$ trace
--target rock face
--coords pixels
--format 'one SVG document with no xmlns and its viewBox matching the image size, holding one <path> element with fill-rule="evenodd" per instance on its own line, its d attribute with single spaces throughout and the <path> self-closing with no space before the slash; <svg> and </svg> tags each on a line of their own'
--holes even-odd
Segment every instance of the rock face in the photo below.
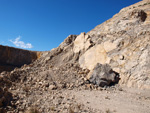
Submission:
<svg viewBox="0 0 150 113">
<path fill-rule="evenodd" d="M 149 90 L 150 86 L 150 77 L 148 76 L 150 73 L 149 69 L 150 65 L 150 57 L 149 59 L 150 51 L 150 38 L 149 40 L 150 34 L 150 25 L 149 21 L 150 17 L 149 12 L 150 2 L 148 1 L 142 1 L 136 4 L 135 4 L 123 9 L 117 14 L 110 19 L 100 25 L 97 26 L 92 30 L 85 35 L 89 35 L 90 39 L 93 43 L 94 46 L 89 49 L 82 54 L 79 59 L 79 63 L 82 68 L 92 70 L 98 62 L 99 63 L 104 64 L 108 63 L 112 68 L 115 71 L 119 73 L 121 77 L 120 84 L 124 84 L 130 87 L 148 88 Z M 85 44 L 86 46 L 86 41 Z"/>
<path fill-rule="evenodd" d="M 59 47 L 62 48 L 64 48 L 71 44 L 75 39 L 76 39 L 77 35 L 69 35 L 60 45 Z"/>
<path fill-rule="evenodd" d="M 77 53 L 82 51 L 82 50 L 86 51 L 92 44 L 90 43 L 92 43 L 88 34 L 87 36 L 85 33 L 82 33 L 75 39 L 74 44 L 74 48 L 73 49 L 74 53 Z"/>
<path fill-rule="evenodd" d="M 86 51 L 79 59 L 79 63 L 81 67 L 85 69 L 88 68 L 90 70 L 92 70 L 95 66 L 97 63 L 105 64 L 107 59 L 107 54 L 103 46 L 99 45 L 95 45 L 95 46 Z"/>
<path fill-rule="evenodd" d="M 3 71 L 9 71 L 15 68 L 15 67 L 19 67 L 25 64 L 29 64 L 31 63 L 40 57 L 40 52 L 34 52 L 20 49 L 9 47 L 0 45 L 0 72 Z"/>
<path fill-rule="evenodd" d="M 119 74 L 113 71 L 109 65 L 107 64 L 101 65 L 103 64 L 98 63 L 94 68 L 88 75 L 88 78 L 87 78 L 90 82 L 99 86 L 103 86 L 101 87 L 105 86 L 109 86 L 119 82 Z"/>
</svg>

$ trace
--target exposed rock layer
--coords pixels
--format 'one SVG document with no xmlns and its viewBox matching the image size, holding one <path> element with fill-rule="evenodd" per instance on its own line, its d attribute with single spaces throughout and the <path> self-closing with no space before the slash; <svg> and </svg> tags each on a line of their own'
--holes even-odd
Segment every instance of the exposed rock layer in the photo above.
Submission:
<svg viewBox="0 0 150 113">
<path fill-rule="evenodd" d="M 16 67 L 20 67 L 25 64 L 29 64 L 31 63 L 40 57 L 40 52 L 36 52 L 25 50 L 15 48 L 11 47 L 4 46 L 0 45 L 0 72 L 5 71 L 10 71 L 14 69 Z"/>
<path fill-rule="evenodd" d="M 150 76 L 149 78 L 150 73 L 149 69 L 150 65 L 150 56 L 149 58 L 150 52 L 150 25 L 149 20 L 150 16 L 149 14 L 150 2 L 149 2 L 142 1 L 136 4 L 135 4 L 123 9 L 117 14 L 110 19 L 100 25 L 97 26 L 92 30 L 85 35 L 89 35 L 91 41 L 93 42 L 94 46 L 89 49 L 83 53 L 81 57 L 79 59 L 79 63 L 82 68 L 89 68 L 87 69 L 91 70 L 94 68 L 97 63 L 105 64 L 107 63 L 111 66 L 113 70 L 119 73 L 121 77 L 120 84 L 124 84 L 130 87 L 133 87 L 146 88 L 150 89 Z M 83 46 L 86 45 L 86 41 L 83 45 Z"/>
</svg>

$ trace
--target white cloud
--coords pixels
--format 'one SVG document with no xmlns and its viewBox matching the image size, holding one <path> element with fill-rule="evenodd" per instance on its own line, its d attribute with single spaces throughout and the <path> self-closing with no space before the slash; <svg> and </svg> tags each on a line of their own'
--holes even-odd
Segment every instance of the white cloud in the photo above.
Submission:
<svg viewBox="0 0 150 113">
<path fill-rule="evenodd" d="M 1 42 L 0 43 L 0 44 L 4 44 L 4 41 L 3 41 Z"/>
<path fill-rule="evenodd" d="M 21 39 L 21 36 L 19 36 L 14 40 L 8 40 L 11 42 L 17 47 L 24 48 L 33 48 L 32 44 L 30 43 L 25 43 L 19 39 Z"/>
</svg>

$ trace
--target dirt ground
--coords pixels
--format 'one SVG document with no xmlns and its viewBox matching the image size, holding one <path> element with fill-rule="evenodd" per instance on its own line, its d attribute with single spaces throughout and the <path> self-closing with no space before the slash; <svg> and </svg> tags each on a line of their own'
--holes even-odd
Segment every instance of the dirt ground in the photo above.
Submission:
<svg viewBox="0 0 150 113">
<path fill-rule="evenodd" d="M 76 98 L 77 103 L 78 103 L 82 104 L 87 107 L 91 108 L 97 111 L 97 113 L 134 113 L 150 113 L 150 90 L 141 90 L 132 88 L 128 88 L 124 87 L 117 90 L 110 89 L 102 90 L 103 91 L 98 90 L 94 90 L 90 91 L 91 90 L 70 90 L 64 91 L 64 93 Z"/>
</svg>

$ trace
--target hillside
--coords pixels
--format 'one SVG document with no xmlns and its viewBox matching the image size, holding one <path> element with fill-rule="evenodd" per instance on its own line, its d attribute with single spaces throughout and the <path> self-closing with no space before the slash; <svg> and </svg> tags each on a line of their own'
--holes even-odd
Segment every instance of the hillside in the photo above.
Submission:
<svg viewBox="0 0 150 113">
<path fill-rule="evenodd" d="M 148 113 L 150 109 L 149 105 L 150 101 L 150 56 L 150 0 L 145 0 L 125 8 L 124 8 L 110 19 L 96 27 L 87 33 L 82 33 L 79 35 L 69 35 L 58 47 L 46 52 L 34 52 L 11 48 L 4 50 L 8 47 L 0 46 L 0 53 L 1 54 L 0 60 L 0 64 L 8 64 L 5 66 L 9 69 L 9 65 L 13 65 L 15 69 L 11 71 L 2 70 L 0 74 L 0 113 L 10 112 L 17 113 L 69 113 L 129 113 Z"/>
</svg>

